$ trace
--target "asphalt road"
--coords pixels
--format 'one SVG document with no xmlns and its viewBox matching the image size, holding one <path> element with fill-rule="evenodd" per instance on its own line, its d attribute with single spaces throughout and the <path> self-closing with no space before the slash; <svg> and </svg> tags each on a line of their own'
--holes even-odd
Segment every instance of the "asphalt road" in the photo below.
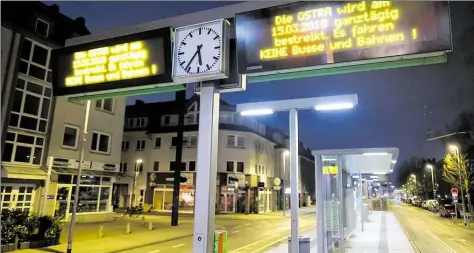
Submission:
<svg viewBox="0 0 474 253">
<path fill-rule="evenodd" d="M 425 253 L 474 253 L 474 230 L 470 231 L 466 229 L 453 224 L 451 220 L 446 218 L 440 218 L 438 214 L 419 208 L 404 204 L 400 205 L 402 206 L 395 207 L 394 211 L 398 220 L 412 242 L 418 252 Z"/>
<path fill-rule="evenodd" d="M 270 217 L 270 218 L 251 220 L 245 219 L 218 219 L 218 226 L 228 231 L 228 253 L 253 253 L 262 252 L 269 245 L 288 236 L 290 232 L 290 219 L 281 217 Z M 175 252 L 186 253 L 192 253 L 192 237 L 180 238 L 168 241 L 127 250 L 119 252 L 123 253 L 177 253 Z M 314 228 L 316 223 L 316 217 L 314 213 L 309 214 L 304 214 L 300 215 L 300 229 Z"/>
</svg>

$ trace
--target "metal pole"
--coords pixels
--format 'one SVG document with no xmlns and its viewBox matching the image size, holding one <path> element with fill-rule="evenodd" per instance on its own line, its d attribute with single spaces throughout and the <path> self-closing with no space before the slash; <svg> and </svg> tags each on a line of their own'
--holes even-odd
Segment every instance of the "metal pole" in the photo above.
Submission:
<svg viewBox="0 0 474 253">
<path fill-rule="evenodd" d="M 344 200 L 344 192 L 342 174 L 342 156 L 339 155 L 337 158 L 338 171 L 337 178 L 337 184 L 339 203 L 339 251 L 340 253 L 344 253 L 344 248 L 345 250 L 344 243 L 344 216 L 343 218 L 344 212 L 344 208 L 343 204 Z"/>
<path fill-rule="evenodd" d="M 362 186 L 363 184 L 362 175 L 363 174 L 359 173 L 359 182 L 360 200 L 360 204 L 361 222 L 361 230 L 364 231 L 364 227 L 363 210 L 363 190 Z M 367 184 L 366 187 L 367 189 Z"/>
<path fill-rule="evenodd" d="M 325 202 L 323 198 L 324 198 L 323 192 L 322 167 L 322 159 L 321 155 L 316 155 L 315 160 L 315 184 L 316 194 L 317 216 L 317 222 L 316 226 L 317 232 L 317 253 L 324 253 L 324 242 L 325 242 L 324 238 L 326 237 L 324 225 L 324 206 L 323 206 Z"/>
<path fill-rule="evenodd" d="M 44 215 L 46 215 L 46 210 L 47 204 L 46 206 L 48 192 L 51 179 L 52 168 L 53 164 L 54 157 L 53 156 L 49 156 L 47 162 L 48 169 L 47 176 L 44 189 L 44 193 L 43 195 L 41 213 Z"/>
<path fill-rule="evenodd" d="M 283 180 L 283 188 L 282 192 L 283 192 L 282 196 L 283 200 L 283 216 L 286 216 L 286 203 L 285 182 L 286 178 L 285 176 L 285 180 Z M 283 154 L 283 171 L 284 172 L 281 174 L 286 176 L 286 156 L 284 151 Z"/>
<path fill-rule="evenodd" d="M 89 118 L 90 107 L 91 101 L 87 100 L 86 104 L 86 108 L 84 121 L 83 132 L 83 136 L 80 145 L 80 153 L 79 158 L 78 171 L 74 196 L 74 201 L 69 230 L 68 236 L 68 240 L 67 253 L 72 253 L 72 240 L 74 233 L 74 228 L 78 203 L 79 195 L 80 182 L 82 171 L 82 165 L 84 158 L 84 151 L 86 142 L 88 122 Z"/>
<path fill-rule="evenodd" d="M 436 193 L 435 189 L 434 176 L 434 167 L 432 164 L 431 169 L 432 180 L 433 194 L 433 199 L 437 200 L 436 199 Z"/>
<path fill-rule="evenodd" d="M 179 198 L 181 173 L 182 155 L 183 146 L 184 124 L 184 116 L 186 112 L 186 90 L 176 92 L 176 101 L 178 105 L 179 109 L 178 120 L 177 137 L 177 141 L 175 157 L 175 169 L 174 174 L 173 195 L 173 199 L 171 219 L 171 226 L 178 226 L 179 206 Z"/>
<path fill-rule="evenodd" d="M 299 224 L 298 220 L 299 198 L 298 186 L 299 164 L 299 153 L 298 136 L 298 115 L 296 109 L 290 109 L 289 116 L 290 153 L 290 185 L 291 189 L 290 196 L 291 220 L 291 238 L 290 253 L 299 253 Z"/>
<path fill-rule="evenodd" d="M 219 117 L 220 94 L 213 83 L 203 83 L 200 96 L 200 121 L 198 135 L 197 163 L 196 176 L 196 184 L 194 225 L 193 246 L 193 253 L 212 253 L 214 249 L 215 208 L 216 202 L 217 157 L 218 151 L 218 139 Z"/>
<path fill-rule="evenodd" d="M 459 176 L 459 180 L 461 193 L 462 201 L 463 213 L 463 217 L 464 225 L 467 226 L 466 213 L 466 209 L 465 200 L 463 192 L 463 187 L 464 187 L 462 183 L 462 177 L 461 170 L 460 166 L 458 166 Z M 459 161 L 460 160 L 459 153 L 458 151 L 457 153 Z M 457 217 L 457 212 L 456 215 Z"/>
</svg>

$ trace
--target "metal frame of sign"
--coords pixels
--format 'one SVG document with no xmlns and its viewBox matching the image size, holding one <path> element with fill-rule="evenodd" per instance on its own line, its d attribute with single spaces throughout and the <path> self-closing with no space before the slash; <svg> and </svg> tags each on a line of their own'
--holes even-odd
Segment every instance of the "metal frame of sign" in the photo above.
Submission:
<svg viewBox="0 0 474 253">
<path fill-rule="evenodd" d="M 95 99 L 107 97 L 127 96 L 170 91 L 174 91 L 186 89 L 186 85 L 174 83 L 171 76 L 172 72 L 172 45 L 171 41 L 172 31 L 171 27 L 166 27 L 158 29 L 122 36 L 116 38 L 108 39 L 57 49 L 52 51 L 53 83 L 53 92 L 54 96 L 65 96 L 78 99 Z M 161 38 L 163 43 L 164 73 L 158 75 L 122 80 L 71 87 L 64 86 L 64 80 L 60 80 L 60 76 L 57 71 L 59 62 L 58 60 L 62 54 L 72 54 L 76 52 L 124 43 L 141 40 L 154 39 Z"/>
<path fill-rule="evenodd" d="M 449 17 L 442 16 L 440 20 L 440 26 L 437 28 L 443 31 L 448 31 L 449 39 L 444 37 L 440 39 L 443 45 L 449 43 L 451 46 L 443 46 L 443 50 L 421 50 L 417 53 L 411 53 L 403 55 L 377 58 L 338 62 L 329 64 L 290 67 L 284 68 L 276 68 L 275 61 L 260 61 L 261 65 L 253 70 L 251 66 L 247 66 L 247 58 L 246 54 L 247 46 L 244 41 L 237 41 L 237 48 L 239 63 L 239 74 L 247 76 L 249 83 L 307 77 L 348 73 L 379 69 L 383 69 L 432 64 L 443 63 L 447 61 L 446 53 L 451 51 L 452 47 Z M 253 19 L 259 15 L 267 15 L 271 11 L 277 9 L 291 8 L 293 6 L 303 7 L 302 1 L 278 6 L 236 14 L 236 34 L 237 38 L 247 31 L 244 24 L 239 28 L 239 21 L 247 21 L 247 18 Z M 445 6 L 437 5 L 435 8 L 447 8 L 447 12 L 443 9 L 441 13 L 449 15 L 449 5 Z M 315 3 L 316 5 L 321 6 L 321 3 Z M 420 42 L 429 44 L 431 42 Z M 327 4 L 332 4 L 332 2 L 327 2 Z M 312 58 L 318 56 L 308 56 Z M 447 18 L 449 21 L 442 20 Z"/>
<path fill-rule="evenodd" d="M 229 63 L 228 61 L 229 68 L 229 77 L 224 79 L 215 80 L 214 82 L 218 85 L 220 93 L 225 93 L 242 91 L 246 90 L 247 81 L 247 77 L 244 75 L 240 75 L 239 76 L 237 66 L 238 68 L 237 59 L 236 46 L 235 39 L 230 39 L 229 46 Z M 194 91 L 196 94 L 200 94 L 200 90 L 203 82 L 195 82 L 194 85 Z"/>
</svg>

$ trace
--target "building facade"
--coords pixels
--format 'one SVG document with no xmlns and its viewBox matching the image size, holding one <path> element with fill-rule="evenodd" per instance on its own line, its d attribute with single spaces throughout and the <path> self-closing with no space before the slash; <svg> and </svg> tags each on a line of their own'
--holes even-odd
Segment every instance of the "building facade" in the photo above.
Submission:
<svg viewBox="0 0 474 253">
<path fill-rule="evenodd" d="M 2 209 L 17 209 L 37 213 L 68 217 L 67 213 L 71 204 L 73 174 L 77 173 L 81 135 L 83 129 L 85 110 L 84 102 L 70 102 L 65 98 L 53 98 L 52 88 L 51 50 L 64 46 L 66 39 L 89 34 L 82 17 L 72 19 L 60 13 L 58 5 L 48 6 L 40 2 L 4 2 L 2 6 L 2 120 L 2 136 L 1 205 Z M 83 168 L 87 171 L 81 181 L 85 185 L 80 187 L 79 212 L 91 213 L 111 211 L 111 199 L 112 183 L 119 171 L 120 151 L 125 103 L 124 99 L 91 100 L 89 134 L 86 139 Z"/>
<path fill-rule="evenodd" d="M 218 153 L 216 211 L 220 213 L 260 213 L 269 212 L 283 208 L 284 181 L 288 184 L 288 171 L 289 159 L 285 159 L 287 139 L 286 135 L 265 125 L 250 117 L 243 117 L 235 112 L 235 107 L 221 100 L 219 122 Z M 114 196 L 114 207 L 142 204 L 147 210 L 164 211 L 171 211 L 173 190 L 175 160 L 177 141 L 178 105 L 175 101 L 146 104 L 138 100 L 135 105 L 127 106 L 122 151 L 121 173 L 126 173 L 130 177 L 125 177 L 114 186 L 117 190 Z M 187 111 L 185 117 L 181 172 L 182 178 L 179 199 L 181 212 L 192 212 L 194 207 L 195 181 L 199 115 L 199 98 L 196 94 L 186 102 Z"/>
</svg>

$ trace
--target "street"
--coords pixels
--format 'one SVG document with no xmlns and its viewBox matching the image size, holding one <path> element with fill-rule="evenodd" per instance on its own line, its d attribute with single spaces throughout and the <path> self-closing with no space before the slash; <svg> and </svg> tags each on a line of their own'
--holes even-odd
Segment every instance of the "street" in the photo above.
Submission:
<svg viewBox="0 0 474 253">
<path fill-rule="evenodd" d="M 288 217 L 283 217 L 274 216 L 270 218 L 263 217 L 259 219 L 218 219 L 218 228 L 228 230 L 228 252 L 233 253 L 239 253 L 243 252 L 250 253 L 254 253 L 261 252 L 270 245 L 277 241 L 287 237 L 290 232 L 290 221 Z M 168 253 L 179 252 L 183 253 L 192 252 L 192 236 L 188 236 L 179 238 L 135 248 L 115 252 L 132 253 Z M 305 214 L 300 216 L 300 229 L 314 228 L 316 223 L 315 213 Z M 192 233 L 192 227 L 190 227 L 189 233 Z"/>
<path fill-rule="evenodd" d="M 98 238 L 98 228 L 100 224 L 80 224 L 74 239 L 73 248 L 75 253 L 87 253 L 91 252 L 102 253 L 171 253 L 178 252 L 183 253 L 192 252 L 193 218 L 189 216 L 180 216 L 180 224 L 177 228 L 169 226 L 170 216 L 145 215 L 145 221 L 154 221 L 155 230 L 148 232 L 147 227 L 140 219 L 117 218 L 113 223 L 103 223 L 105 234 L 103 238 Z M 290 223 L 289 212 L 285 217 L 280 211 L 271 213 L 246 215 L 242 214 L 228 214 L 216 216 L 216 230 L 228 230 L 228 253 L 255 253 L 262 252 L 280 241 L 285 241 L 290 232 Z M 300 208 L 300 232 L 315 228 L 316 222 L 315 208 Z M 53 252 L 66 252 L 67 240 L 67 231 L 63 231 L 60 245 L 52 246 L 46 249 L 33 249 L 21 250 L 22 253 L 32 253 L 48 251 Z M 128 220 L 131 224 L 132 234 L 125 234 L 125 225 Z"/>
<path fill-rule="evenodd" d="M 470 253 L 474 252 L 474 232 L 453 224 L 450 219 L 440 218 L 438 214 L 412 206 L 405 204 L 398 206 L 394 206 L 394 211 L 401 225 L 417 251 L 423 253 Z"/>
</svg>

